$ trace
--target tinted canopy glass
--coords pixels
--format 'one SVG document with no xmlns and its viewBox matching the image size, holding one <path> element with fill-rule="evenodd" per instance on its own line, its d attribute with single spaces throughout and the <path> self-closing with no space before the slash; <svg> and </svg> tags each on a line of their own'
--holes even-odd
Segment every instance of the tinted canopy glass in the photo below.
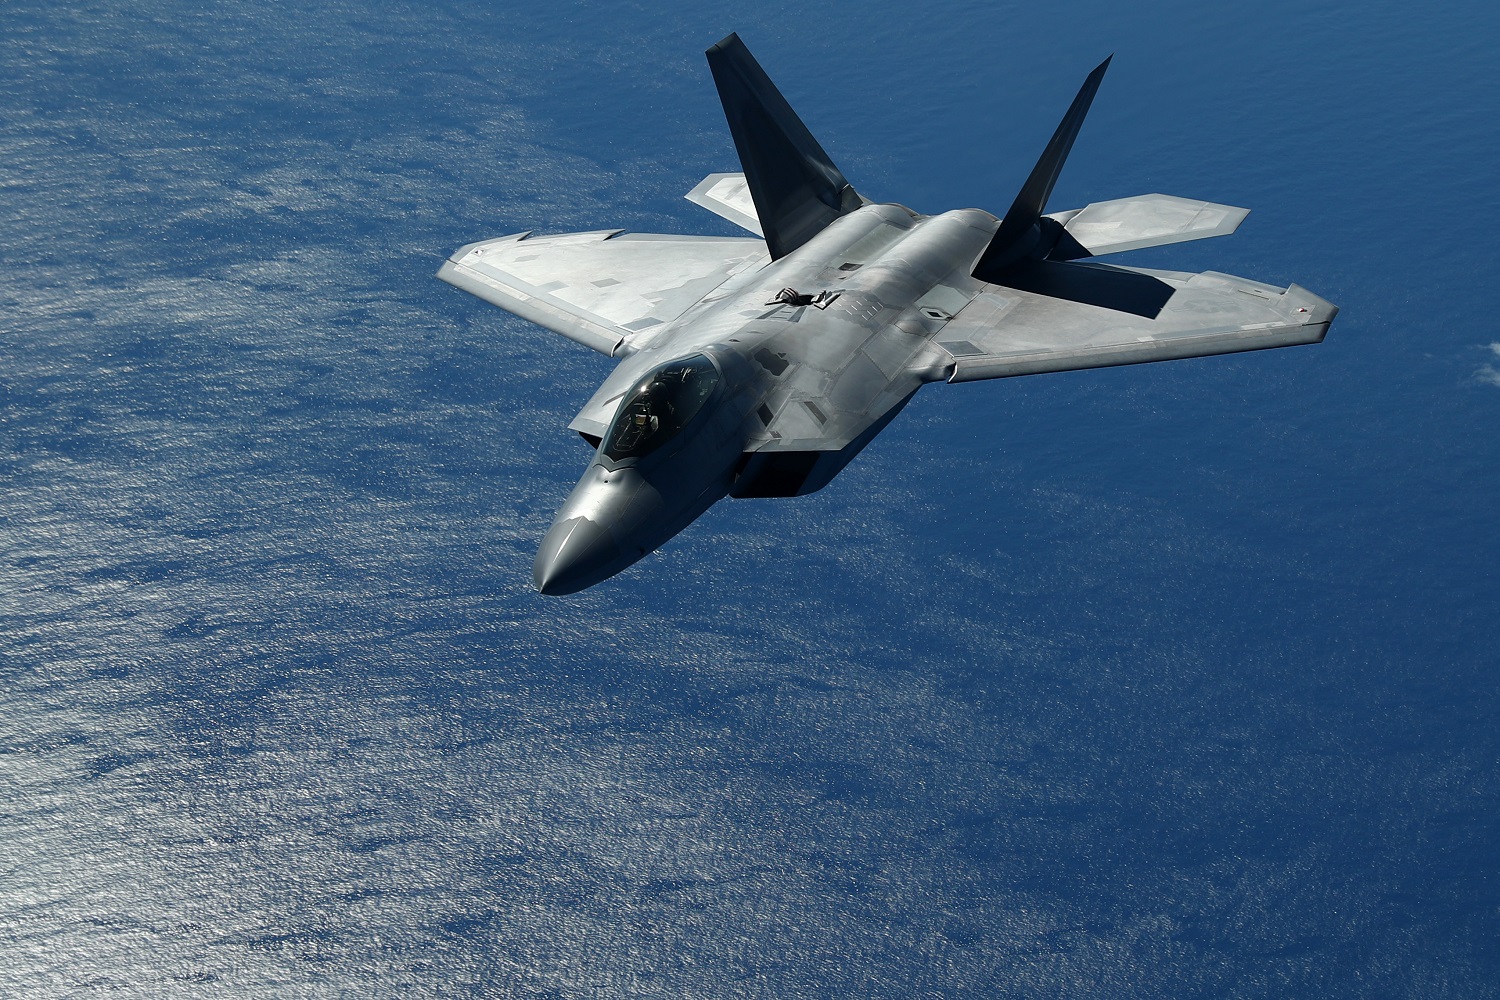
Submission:
<svg viewBox="0 0 1500 1000">
<path fill-rule="evenodd" d="M 697 355 L 667 364 L 649 375 L 627 395 L 603 443 L 603 453 L 612 460 L 643 456 L 657 449 L 679 431 L 697 414 L 719 381 L 719 376 L 711 361 L 704 355 Z"/>
</svg>

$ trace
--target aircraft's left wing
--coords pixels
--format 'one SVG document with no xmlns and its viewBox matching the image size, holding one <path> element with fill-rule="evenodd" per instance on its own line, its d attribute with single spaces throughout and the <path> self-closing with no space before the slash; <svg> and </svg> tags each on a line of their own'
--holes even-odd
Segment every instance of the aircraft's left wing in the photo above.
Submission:
<svg viewBox="0 0 1500 1000">
<path fill-rule="evenodd" d="M 731 276 L 764 262 L 768 256 L 764 242 L 758 239 L 624 233 L 614 230 L 540 237 L 524 233 L 472 244 L 459 249 L 439 270 L 438 277 L 489 302 L 606 355 L 621 356 L 644 346 L 655 334 Z"/>
<path fill-rule="evenodd" d="M 1296 284 L 1284 289 L 1217 272 L 1193 273 L 1120 268 L 1164 281 L 1174 292 L 1155 319 L 997 285 L 988 286 L 936 334 L 933 341 L 953 359 L 950 381 L 957 382 L 1194 357 L 1321 342 L 1338 308 Z"/>
</svg>

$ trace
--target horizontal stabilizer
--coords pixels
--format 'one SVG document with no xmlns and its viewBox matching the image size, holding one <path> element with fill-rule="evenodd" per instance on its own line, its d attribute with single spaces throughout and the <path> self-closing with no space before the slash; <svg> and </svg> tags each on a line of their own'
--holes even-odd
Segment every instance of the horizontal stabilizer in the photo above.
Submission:
<svg viewBox="0 0 1500 1000">
<path fill-rule="evenodd" d="M 1056 213 L 1047 217 L 1061 224 L 1071 240 L 1060 240 L 1049 256 L 1054 260 L 1067 260 L 1232 234 L 1249 213 L 1248 209 L 1158 194 L 1093 203 L 1080 210 Z"/>
<path fill-rule="evenodd" d="M 684 197 L 690 201 L 758 236 L 764 236 L 744 174 L 740 173 L 716 173 L 708 175 Z"/>
<path fill-rule="evenodd" d="M 706 53 L 771 259 L 779 259 L 804 244 L 834 220 L 860 207 L 864 202 L 788 104 L 736 34 L 732 34 L 706 51 Z"/>
</svg>

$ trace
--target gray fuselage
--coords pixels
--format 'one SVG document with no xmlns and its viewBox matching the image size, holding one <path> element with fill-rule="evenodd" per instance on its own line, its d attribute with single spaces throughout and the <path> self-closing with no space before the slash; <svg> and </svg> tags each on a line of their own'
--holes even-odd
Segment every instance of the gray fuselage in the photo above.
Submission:
<svg viewBox="0 0 1500 1000">
<path fill-rule="evenodd" d="M 607 434 L 541 543 L 534 567 L 535 585 L 546 595 L 578 592 L 620 571 L 665 543 L 724 496 L 786 496 L 811 492 L 831 480 L 924 383 L 949 376 L 952 359 L 932 345 L 931 337 L 982 285 L 968 273 L 996 229 L 996 217 L 975 209 L 923 218 L 898 205 L 868 205 L 834 221 L 799 249 L 776 261 L 732 277 L 652 339 L 663 348 L 646 347 L 624 360 L 600 393 L 619 400 Z M 819 447 L 805 450 L 797 447 L 797 421 L 814 421 Z M 819 306 L 774 301 L 783 288 L 807 297 L 827 293 Z M 693 382 L 691 419 L 681 419 L 683 378 Z M 932 293 L 941 286 L 954 301 L 933 300 Z"/>
</svg>

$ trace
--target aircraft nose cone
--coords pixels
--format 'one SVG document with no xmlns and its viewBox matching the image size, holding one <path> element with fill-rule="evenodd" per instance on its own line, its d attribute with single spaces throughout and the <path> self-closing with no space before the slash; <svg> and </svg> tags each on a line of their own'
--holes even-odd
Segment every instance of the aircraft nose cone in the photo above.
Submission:
<svg viewBox="0 0 1500 1000">
<path fill-rule="evenodd" d="M 546 533 L 536 557 L 533 576 L 535 586 L 543 595 L 564 595 L 579 592 L 612 575 L 621 568 L 624 555 L 605 526 L 579 515 L 557 523 Z"/>
</svg>

